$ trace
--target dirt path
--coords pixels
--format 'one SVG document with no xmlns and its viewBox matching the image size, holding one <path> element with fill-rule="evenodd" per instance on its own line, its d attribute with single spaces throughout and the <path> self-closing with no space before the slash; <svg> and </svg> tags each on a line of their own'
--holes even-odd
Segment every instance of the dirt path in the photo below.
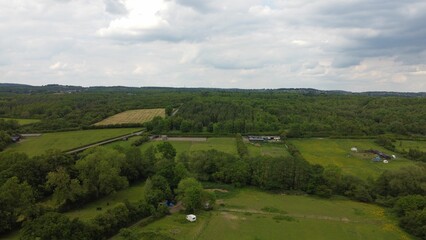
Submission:
<svg viewBox="0 0 426 240">
<path fill-rule="evenodd" d="M 380 221 L 373 221 L 375 220 L 367 221 L 361 221 L 351 220 L 345 217 L 335 217 L 319 215 L 315 215 L 295 214 L 290 213 L 288 214 L 284 214 L 267 212 L 258 210 L 250 209 L 237 209 L 227 208 L 223 208 L 218 210 L 219 211 L 231 212 L 240 213 L 263 214 L 261 215 L 283 215 L 292 217 L 296 218 L 313 219 L 321 220 L 334 221 L 348 223 L 367 223 L 374 224 L 378 225 L 383 223 Z"/>
<path fill-rule="evenodd" d="M 207 140 L 207 138 L 197 137 L 168 137 L 166 141 L 179 141 L 196 142 L 206 142 Z M 165 141 L 161 138 L 158 138 L 154 140 L 157 141 Z"/>
<path fill-rule="evenodd" d="M 121 136 L 95 143 L 84 146 L 74 149 L 66 151 L 64 152 L 67 154 L 69 154 L 78 153 L 93 147 L 104 145 L 110 143 L 127 139 L 131 137 L 138 136 L 139 136 L 146 131 L 142 130 L 143 131 L 140 131 L 125 135 Z"/>
<path fill-rule="evenodd" d="M 218 191 L 216 192 L 227 193 L 230 191 L 223 189 L 205 189 L 206 191 L 213 192 Z"/>
<path fill-rule="evenodd" d="M 182 202 L 179 202 L 171 208 L 170 211 L 171 214 L 178 212 L 182 209 L 183 209 L 183 207 Z"/>
</svg>

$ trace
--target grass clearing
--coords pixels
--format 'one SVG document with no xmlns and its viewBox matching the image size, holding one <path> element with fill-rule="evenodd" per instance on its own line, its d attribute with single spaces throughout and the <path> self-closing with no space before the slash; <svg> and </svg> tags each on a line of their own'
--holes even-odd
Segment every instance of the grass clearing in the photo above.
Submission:
<svg viewBox="0 0 426 240">
<path fill-rule="evenodd" d="M 413 149 L 415 149 L 426 152 L 426 141 L 415 141 L 401 140 L 397 140 L 394 144 L 399 151 L 404 151 L 408 152 L 410 148 Z"/>
<path fill-rule="evenodd" d="M 237 155 L 236 143 L 236 139 L 234 138 L 208 138 L 206 142 L 192 142 L 192 144 L 190 148 L 190 151 L 210 150 L 214 149 L 220 151 L 228 153 L 235 155 Z"/>
<path fill-rule="evenodd" d="M 0 118 L 0 119 L 8 121 L 6 120 L 13 120 L 17 121 L 19 125 L 27 125 L 35 123 L 42 121 L 38 119 L 26 119 L 10 118 Z"/>
<path fill-rule="evenodd" d="M 84 221 L 87 221 L 92 219 L 98 215 L 105 212 L 109 209 L 113 208 L 117 203 L 124 202 L 126 199 L 130 202 L 136 202 L 143 199 L 144 195 L 144 189 L 145 183 L 144 182 L 135 184 L 126 189 L 117 192 L 87 204 L 80 208 L 64 213 L 66 215 L 71 218 L 78 218 Z M 97 210 L 98 207 L 102 208 L 102 210 Z"/>
<path fill-rule="evenodd" d="M 386 214 L 383 208 L 373 205 L 346 200 L 328 199 L 322 199 L 306 196 L 301 196 L 274 194 L 264 192 L 250 188 L 237 190 L 231 198 L 220 199 L 225 205 L 210 212 L 202 212 L 197 214 L 197 222 L 191 223 L 185 220 L 185 214 L 177 213 L 152 223 L 146 226 L 135 226 L 131 228 L 141 236 L 145 233 L 154 233 L 176 239 L 203 239 L 207 240 L 214 239 L 295 239 L 358 239 L 362 240 L 389 239 L 412 239 L 401 230 Z"/>
<path fill-rule="evenodd" d="M 183 152 L 194 151 L 209 150 L 213 149 L 235 155 L 237 155 L 236 142 L 235 138 L 208 138 L 206 142 L 194 141 L 193 142 L 187 141 L 167 141 L 171 143 L 176 150 L 178 155 Z M 151 146 L 156 146 L 164 141 L 150 141 L 150 142 L 142 144 L 140 148 L 144 151 Z M 119 142 L 107 145 L 112 147 L 118 145 L 122 147 L 128 147 L 134 140 L 131 139 L 127 142 Z"/>
<path fill-rule="evenodd" d="M 131 110 L 119 113 L 115 115 L 109 117 L 93 125 L 99 126 L 106 125 L 127 124 L 135 123 L 136 124 L 141 124 L 152 120 L 155 116 L 165 117 L 165 109 L 140 109 L 136 110 Z"/>
<path fill-rule="evenodd" d="M 251 156 L 268 156 L 275 157 L 290 156 L 290 155 L 286 148 L 284 144 L 280 143 L 263 143 L 259 144 L 247 143 L 247 147 Z"/>
<path fill-rule="evenodd" d="M 400 156 L 374 143 L 374 140 L 342 139 L 299 139 L 289 141 L 297 147 L 305 159 L 311 163 L 326 166 L 332 164 L 339 166 L 345 174 L 349 174 L 360 177 L 364 179 L 371 177 L 375 178 L 381 174 L 384 170 L 394 170 L 405 166 L 414 165 L 415 163 Z M 375 156 L 371 154 L 354 153 L 350 151 L 352 147 L 357 147 L 360 151 L 362 150 L 375 149 L 388 154 L 395 154 L 398 158 L 394 160 L 390 160 L 388 164 L 384 164 L 383 162 L 373 162 L 371 159 Z"/>
<path fill-rule="evenodd" d="M 49 133 L 43 134 L 39 137 L 31 137 L 21 140 L 19 143 L 13 144 L 4 151 L 24 152 L 30 156 L 32 156 L 43 154 L 47 150 L 52 149 L 67 150 L 75 148 L 97 142 L 107 139 L 131 133 L 141 129 L 135 128 L 118 128 L 116 129 L 103 129 L 89 130 L 75 131 L 63 132 Z"/>
</svg>

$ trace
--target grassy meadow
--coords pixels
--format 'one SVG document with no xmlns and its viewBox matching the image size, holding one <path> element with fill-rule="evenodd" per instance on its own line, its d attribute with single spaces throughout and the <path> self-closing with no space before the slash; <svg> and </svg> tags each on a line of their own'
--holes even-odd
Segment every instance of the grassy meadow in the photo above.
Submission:
<svg viewBox="0 0 426 240">
<path fill-rule="evenodd" d="M 207 141 L 204 142 L 200 141 L 177 141 L 171 140 L 167 141 L 170 142 L 176 150 L 178 154 L 189 151 L 211 150 L 212 149 L 236 155 L 238 154 L 236 148 L 236 142 L 235 138 L 207 138 Z M 290 156 L 284 144 L 276 143 L 266 143 L 258 145 L 247 143 L 248 150 L 250 155 L 253 156 L 265 155 L 274 157 L 281 156 Z M 107 145 L 112 147 L 115 146 L 127 147 L 137 138 L 133 138 L 126 142 L 118 142 Z M 151 146 L 155 146 L 163 142 L 161 141 L 150 141 L 152 142 L 145 143 L 141 146 L 141 150 L 144 151 Z"/>
<path fill-rule="evenodd" d="M 280 143 L 264 143 L 260 144 L 246 143 L 247 147 L 251 156 L 270 156 L 274 157 L 285 156 L 290 156 L 290 155 L 286 148 L 284 144 Z"/>
<path fill-rule="evenodd" d="M 137 110 L 131 110 L 119 113 L 115 115 L 109 117 L 95 124 L 95 125 L 100 126 L 105 125 L 126 124 L 135 123 L 139 123 L 141 124 L 152 120 L 155 116 L 165 117 L 165 109 L 139 109 Z"/>
<path fill-rule="evenodd" d="M 145 183 L 144 182 L 135 184 L 126 189 L 122 190 L 84 205 L 80 208 L 64 213 L 66 215 L 71 218 L 78 218 L 84 221 L 88 221 L 92 219 L 101 213 L 105 212 L 109 209 L 113 208 L 117 203 L 124 202 L 126 199 L 130 202 L 136 202 L 143 199 L 144 195 L 144 189 Z M 102 208 L 102 210 L 97 210 L 98 207 Z"/>
<path fill-rule="evenodd" d="M 407 166 L 414 164 L 413 162 L 402 157 L 374 143 L 374 140 L 344 139 L 299 139 L 289 141 L 296 146 L 306 160 L 314 164 L 319 164 L 325 166 L 332 164 L 339 166 L 344 173 L 358 176 L 365 179 L 369 177 L 376 177 L 386 170 L 392 170 Z M 376 155 L 360 153 L 361 150 L 375 149 L 388 154 L 395 154 L 398 159 L 390 160 L 388 164 L 384 164 L 383 162 L 373 162 L 372 158 Z M 359 153 L 350 152 L 352 147 L 358 147 Z"/>
<path fill-rule="evenodd" d="M 339 199 L 326 200 L 307 196 L 298 196 L 268 193 L 257 190 L 247 188 L 240 190 L 223 199 L 218 200 L 219 204 L 214 211 L 197 213 L 197 222 L 191 223 L 185 220 L 185 214 L 177 213 L 152 223 L 146 226 L 134 225 L 131 229 L 138 233 L 141 239 L 149 233 L 156 233 L 176 239 L 203 239 L 207 240 L 214 239 L 296 239 L 352 239 L 369 240 L 384 239 L 388 240 L 397 239 L 412 239 L 401 230 L 392 219 L 388 217 L 383 208 L 374 205 Z"/>
<path fill-rule="evenodd" d="M 19 125 L 27 125 L 39 122 L 41 121 L 38 119 L 26 119 L 10 118 L 0 118 L 0 119 L 5 120 L 13 120 L 17 121 Z"/>
<path fill-rule="evenodd" d="M 394 144 L 399 151 L 406 151 L 408 152 L 410 148 L 412 149 L 416 149 L 421 151 L 425 151 L 426 153 L 426 141 L 415 141 L 401 140 L 397 140 Z"/>
<path fill-rule="evenodd" d="M 196 141 L 174 141 L 170 140 L 169 143 L 171 143 L 176 150 L 178 155 L 183 152 L 192 151 L 207 150 L 214 149 L 232 154 L 237 156 L 236 143 L 235 138 L 208 138 L 206 142 Z M 141 151 L 144 151 L 151 146 L 156 146 L 164 141 L 151 141 L 140 145 Z M 138 138 L 133 138 L 126 142 L 118 142 L 107 145 L 111 147 L 117 146 L 126 147 L 130 146 L 133 141 Z"/>
<path fill-rule="evenodd" d="M 135 128 L 120 128 L 118 129 L 101 129 L 91 130 L 73 131 L 65 132 L 47 133 L 43 134 L 39 137 L 30 137 L 22 140 L 18 143 L 12 145 L 5 150 L 6 151 L 23 152 L 31 156 L 43 154 L 47 150 L 52 149 L 67 150 L 75 148 L 107 139 L 131 133 L 141 129 Z"/>
</svg>

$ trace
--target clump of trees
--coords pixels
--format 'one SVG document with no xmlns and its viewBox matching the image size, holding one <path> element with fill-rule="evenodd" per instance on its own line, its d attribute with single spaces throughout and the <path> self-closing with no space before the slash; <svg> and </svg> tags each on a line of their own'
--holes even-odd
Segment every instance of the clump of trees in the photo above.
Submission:
<svg viewBox="0 0 426 240">
<path fill-rule="evenodd" d="M 191 212 L 195 212 L 202 209 L 210 209 L 214 207 L 216 199 L 214 193 L 204 190 L 202 184 L 194 178 L 185 178 L 180 181 L 177 190 L 176 188 L 177 199 L 182 201 L 186 211 L 189 213 Z"/>
<path fill-rule="evenodd" d="M 132 143 L 132 146 L 139 146 L 146 142 L 148 142 L 150 140 L 148 134 L 144 134 L 142 135 L 136 140 Z"/>
<path fill-rule="evenodd" d="M 249 153 L 246 144 L 244 142 L 241 134 L 237 134 L 236 137 L 237 151 L 240 157 L 242 158 L 247 157 Z"/>
</svg>

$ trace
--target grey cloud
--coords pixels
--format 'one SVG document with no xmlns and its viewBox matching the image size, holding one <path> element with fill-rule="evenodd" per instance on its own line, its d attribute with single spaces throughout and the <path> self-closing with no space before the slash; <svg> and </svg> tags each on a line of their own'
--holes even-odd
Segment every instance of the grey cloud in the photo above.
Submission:
<svg viewBox="0 0 426 240">
<path fill-rule="evenodd" d="M 122 1 L 118 0 L 104 0 L 105 8 L 108 13 L 121 15 L 125 14 L 129 13 L 128 12 L 125 6 Z"/>
<path fill-rule="evenodd" d="M 195 10 L 203 12 L 209 12 L 214 10 L 214 7 L 209 4 L 210 1 L 192 0 L 176 0 L 177 3 L 182 5 L 185 6 L 193 8 Z"/>
</svg>

